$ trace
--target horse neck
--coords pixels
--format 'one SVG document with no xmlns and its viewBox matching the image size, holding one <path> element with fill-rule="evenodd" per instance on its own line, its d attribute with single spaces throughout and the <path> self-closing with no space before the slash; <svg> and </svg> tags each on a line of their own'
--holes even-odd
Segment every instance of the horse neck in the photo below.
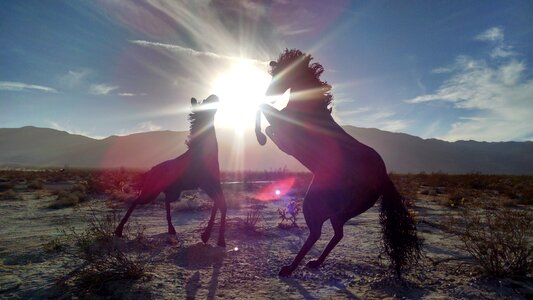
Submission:
<svg viewBox="0 0 533 300">
<path fill-rule="evenodd" d="M 199 159 L 204 160 L 208 159 L 212 157 L 218 158 L 218 146 L 215 129 L 214 128 L 213 123 L 211 123 L 210 126 L 202 130 L 201 132 L 196 134 L 191 141 L 189 149 L 191 151 L 195 158 Z"/>
<path fill-rule="evenodd" d="M 289 100 L 287 105 L 287 109 L 292 111 L 306 113 L 311 114 L 318 113 L 322 113 L 324 109 L 320 105 L 324 98 L 324 94 L 322 93 L 321 86 L 313 83 L 303 82 L 298 83 L 294 83 L 290 88 L 290 93 Z"/>
</svg>

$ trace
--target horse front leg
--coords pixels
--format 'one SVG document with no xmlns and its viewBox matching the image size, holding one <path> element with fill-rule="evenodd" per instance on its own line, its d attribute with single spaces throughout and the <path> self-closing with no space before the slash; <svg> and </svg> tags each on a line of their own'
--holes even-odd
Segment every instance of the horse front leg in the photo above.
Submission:
<svg viewBox="0 0 533 300">
<path fill-rule="evenodd" d="M 265 145 L 267 140 L 266 137 L 266 135 L 261 132 L 261 110 L 258 110 L 256 114 L 255 132 L 257 140 L 260 145 Z"/>
<path fill-rule="evenodd" d="M 260 145 L 265 145 L 265 144 L 267 140 L 265 135 L 261 131 L 261 113 L 263 113 L 268 122 L 272 125 L 272 124 L 276 123 L 275 118 L 280 115 L 280 111 L 273 107 L 273 106 L 266 104 L 264 104 L 259 107 L 259 109 L 256 114 L 255 132 L 257 140 Z"/>
<path fill-rule="evenodd" d="M 131 205 L 119 224 L 115 230 L 114 234 L 118 237 L 122 237 L 122 235 L 123 229 L 131 214 L 137 205 L 138 199 L 136 199 Z"/>
</svg>

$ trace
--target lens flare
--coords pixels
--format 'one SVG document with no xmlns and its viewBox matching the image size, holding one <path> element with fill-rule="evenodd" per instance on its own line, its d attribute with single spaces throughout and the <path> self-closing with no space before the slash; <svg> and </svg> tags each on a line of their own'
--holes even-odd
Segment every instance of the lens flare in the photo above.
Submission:
<svg viewBox="0 0 533 300">
<path fill-rule="evenodd" d="M 271 201 L 276 200 L 282 197 L 290 192 L 292 187 L 295 182 L 295 177 L 289 177 L 284 179 L 272 182 L 262 189 L 260 191 L 255 198 L 261 201 Z"/>
</svg>

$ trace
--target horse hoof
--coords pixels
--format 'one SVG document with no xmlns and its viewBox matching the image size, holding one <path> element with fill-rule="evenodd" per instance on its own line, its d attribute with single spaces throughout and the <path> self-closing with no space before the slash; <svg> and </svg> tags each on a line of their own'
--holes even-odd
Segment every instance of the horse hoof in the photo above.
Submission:
<svg viewBox="0 0 533 300">
<path fill-rule="evenodd" d="M 207 243 L 210 237 L 209 233 L 204 233 L 202 234 L 201 235 L 201 239 L 204 244 Z"/>
<path fill-rule="evenodd" d="M 264 135 L 264 134 L 260 132 L 256 132 L 256 136 L 257 140 L 260 145 L 265 145 L 267 141 L 266 135 Z"/>
<path fill-rule="evenodd" d="M 309 261 L 306 265 L 307 268 L 315 269 L 319 267 L 321 264 L 322 263 L 317 260 L 313 260 Z"/>
<path fill-rule="evenodd" d="M 279 272 L 278 276 L 279 275 L 281 277 L 286 277 L 290 276 L 293 270 L 291 267 L 292 266 L 283 266 Z"/>
<path fill-rule="evenodd" d="M 117 230 L 119 229 L 115 230 L 114 234 L 115 236 L 120 238 L 121 236 L 122 238 L 122 230 Z"/>
<path fill-rule="evenodd" d="M 176 232 L 174 228 L 169 228 L 168 233 L 170 235 L 176 235 Z"/>
<path fill-rule="evenodd" d="M 221 247 L 226 247 L 226 245 L 225 241 L 218 241 L 217 245 Z"/>
</svg>

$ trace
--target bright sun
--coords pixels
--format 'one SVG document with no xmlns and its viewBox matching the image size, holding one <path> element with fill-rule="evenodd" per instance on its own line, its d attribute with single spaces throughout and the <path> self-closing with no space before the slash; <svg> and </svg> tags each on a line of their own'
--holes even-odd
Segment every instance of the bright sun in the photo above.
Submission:
<svg viewBox="0 0 533 300">
<path fill-rule="evenodd" d="M 271 76 L 263 69 L 259 68 L 249 61 L 241 60 L 226 72 L 219 75 L 214 81 L 212 87 L 212 91 L 220 98 L 220 105 L 217 112 L 215 121 L 216 125 L 228 128 L 232 128 L 238 133 L 243 133 L 246 128 L 254 127 L 255 121 L 255 115 L 259 105 L 265 102 L 266 98 L 264 94 L 270 82 Z"/>
</svg>

